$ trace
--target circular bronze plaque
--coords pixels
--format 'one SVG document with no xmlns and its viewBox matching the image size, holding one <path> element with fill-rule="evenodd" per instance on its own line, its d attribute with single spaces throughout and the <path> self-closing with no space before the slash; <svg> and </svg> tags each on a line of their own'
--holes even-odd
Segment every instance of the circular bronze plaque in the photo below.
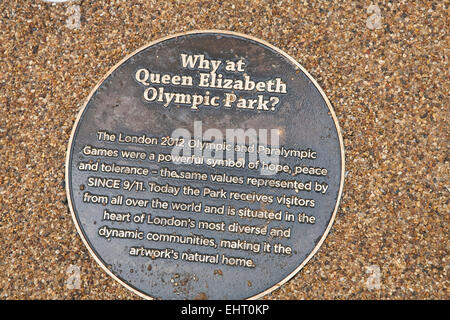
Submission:
<svg viewBox="0 0 450 320">
<path fill-rule="evenodd" d="M 69 144 L 66 168 L 66 181 L 69 204 L 76 227 L 90 253 L 108 274 L 132 291 L 145 298 L 172 299 L 231 299 L 258 298 L 282 285 L 300 270 L 320 247 L 333 223 L 343 186 L 344 159 L 342 139 L 335 115 L 326 96 L 311 76 L 295 61 L 284 52 L 263 41 L 237 33 L 217 31 L 199 31 L 168 37 L 154 42 L 136 51 L 113 68 L 90 94 L 76 121 Z"/>
</svg>

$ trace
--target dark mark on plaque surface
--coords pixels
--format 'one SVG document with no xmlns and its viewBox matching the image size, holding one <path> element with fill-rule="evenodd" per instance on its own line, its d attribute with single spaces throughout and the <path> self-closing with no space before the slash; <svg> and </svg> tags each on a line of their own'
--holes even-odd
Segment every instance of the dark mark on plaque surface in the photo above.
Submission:
<svg viewBox="0 0 450 320">
<path fill-rule="evenodd" d="M 329 231 L 335 215 L 343 186 L 344 161 L 341 136 L 334 113 L 323 92 L 301 66 L 286 54 L 266 43 L 250 37 L 234 33 L 201 31 L 178 35 L 157 41 L 137 51 L 112 70 L 105 79 L 90 95 L 76 122 L 69 145 L 66 173 L 69 204 L 75 223 L 90 252 L 107 272 L 129 289 L 143 297 L 163 299 L 233 299 L 256 298 L 268 293 L 297 273 L 318 249 Z"/>
</svg>

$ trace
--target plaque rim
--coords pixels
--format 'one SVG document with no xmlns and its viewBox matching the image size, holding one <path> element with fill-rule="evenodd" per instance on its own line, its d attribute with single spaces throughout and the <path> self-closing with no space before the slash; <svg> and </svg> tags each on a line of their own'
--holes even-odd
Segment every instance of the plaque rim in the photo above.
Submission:
<svg viewBox="0 0 450 320">
<path fill-rule="evenodd" d="M 333 225 L 341 199 L 344 187 L 345 163 L 345 153 L 343 139 L 340 127 L 335 113 L 331 103 L 322 88 L 304 67 L 286 52 L 264 40 L 243 33 L 225 30 L 215 29 L 200 29 L 185 32 L 177 33 L 156 39 L 140 47 L 124 57 L 120 61 L 110 68 L 108 72 L 100 78 L 85 100 L 81 108 L 77 111 L 77 115 L 72 128 L 66 152 L 65 169 L 65 187 L 68 206 L 77 231 L 89 253 L 104 271 L 116 281 L 130 291 L 144 299 L 152 300 L 157 299 L 135 288 L 111 272 L 104 263 L 97 255 L 84 235 L 76 217 L 72 204 L 71 192 L 69 184 L 69 163 L 72 155 L 71 151 L 75 134 L 82 116 L 89 102 L 94 94 L 107 78 L 121 65 L 135 55 L 144 50 L 161 42 L 182 36 L 200 34 L 221 34 L 239 37 L 264 45 L 277 52 L 302 71 L 317 89 L 324 100 L 328 108 L 336 129 L 340 146 L 341 160 L 341 176 L 338 193 L 336 200 L 336 204 L 327 227 L 316 245 L 307 257 L 303 260 L 301 264 L 283 279 L 269 288 L 255 295 L 245 298 L 245 300 L 254 300 L 259 299 L 279 288 L 294 277 L 312 258 L 320 248 L 327 237 Z"/>
</svg>

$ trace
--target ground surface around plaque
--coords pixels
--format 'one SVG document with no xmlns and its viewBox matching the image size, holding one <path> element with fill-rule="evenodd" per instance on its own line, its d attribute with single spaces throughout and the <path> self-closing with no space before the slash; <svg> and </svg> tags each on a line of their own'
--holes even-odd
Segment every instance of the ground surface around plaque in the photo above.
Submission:
<svg viewBox="0 0 450 320">
<path fill-rule="evenodd" d="M 332 229 L 318 251 L 299 273 L 265 299 L 296 299 L 345 298 L 356 299 L 387 298 L 402 299 L 425 298 L 448 299 L 448 222 L 446 202 L 448 198 L 447 111 L 446 9 L 441 1 L 375 4 L 348 1 L 338 2 L 319 1 L 309 4 L 235 1 L 218 4 L 208 2 L 131 4 L 127 2 L 112 5 L 105 1 L 52 4 L 41 1 L 14 3 L 5 1 L 0 4 L 0 104 L 3 112 L 0 118 L 0 206 L 1 210 L 0 299 L 139 299 L 108 275 L 89 254 L 73 223 L 66 198 L 64 173 L 66 149 L 76 117 L 92 89 L 114 65 L 143 45 L 166 36 L 195 29 L 223 29 L 239 32 L 267 41 L 292 56 L 317 80 L 332 103 L 342 132 L 346 155 L 345 187 Z"/>
</svg>

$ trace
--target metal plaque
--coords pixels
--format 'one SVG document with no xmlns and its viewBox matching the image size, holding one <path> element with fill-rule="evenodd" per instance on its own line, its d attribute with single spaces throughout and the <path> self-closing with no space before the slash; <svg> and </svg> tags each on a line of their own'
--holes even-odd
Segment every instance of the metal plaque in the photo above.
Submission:
<svg viewBox="0 0 450 320">
<path fill-rule="evenodd" d="M 312 77 L 291 57 L 266 42 L 238 33 L 219 31 L 197 31 L 176 35 L 155 41 L 131 54 L 114 67 L 91 92 L 75 123 L 68 149 L 66 168 L 66 186 L 69 205 L 77 230 L 91 254 L 104 270 L 123 285 L 142 297 L 161 299 L 230 299 L 259 298 L 277 288 L 294 276 L 311 258 L 323 242 L 333 223 L 343 187 L 344 155 L 342 139 L 335 114 L 328 99 Z"/>
</svg>

